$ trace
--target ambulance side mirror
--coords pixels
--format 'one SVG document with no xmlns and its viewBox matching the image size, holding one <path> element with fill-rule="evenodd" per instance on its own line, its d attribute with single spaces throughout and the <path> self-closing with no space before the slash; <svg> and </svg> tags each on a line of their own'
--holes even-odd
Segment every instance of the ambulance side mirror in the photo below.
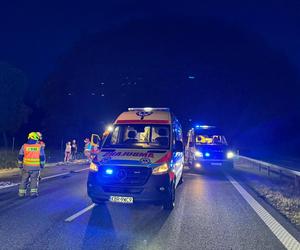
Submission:
<svg viewBox="0 0 300 250">
<path fill-rule="evenodd" d="M 101 141 L 101 137 L 100 139 L 99 135 L 95 134 L 92 134 L 91 139 L 91 145 L 94 146 L 99 146 Z"/>
</svg>

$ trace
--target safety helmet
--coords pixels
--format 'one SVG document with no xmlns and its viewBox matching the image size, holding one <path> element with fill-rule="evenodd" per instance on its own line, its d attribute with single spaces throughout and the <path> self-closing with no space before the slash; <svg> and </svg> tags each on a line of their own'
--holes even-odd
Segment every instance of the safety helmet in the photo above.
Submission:
<svg viewBox="0 0 300 250">
<path fill-rule="evenodd" d="M 28 134 L 28 139 L 30 139 L 38 141 L 39 140 L 39 136 L 36 132 L 32 132 Z"/>
</svg>

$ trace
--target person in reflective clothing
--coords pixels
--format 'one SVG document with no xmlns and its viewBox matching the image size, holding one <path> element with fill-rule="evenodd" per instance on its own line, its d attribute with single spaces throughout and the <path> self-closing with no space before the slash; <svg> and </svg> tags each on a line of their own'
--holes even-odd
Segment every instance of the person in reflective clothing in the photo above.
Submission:
<svg viewBox="0 0 300 250">
<path fill-rule="evenodd" d="M 19 154 L 18 160 L 19 166 L 22 171 L 22 175 L 21 182 L 19 186 L 19 196 L 22 197 L 26 196 L 27 186 L 30 180 L 30 197 L 34 197 L 38 196 L 38 186 L 39 180 L 40 170 L 44 168 L 45 164 L 45 157 L 44 148 L 39 142 L 40 139 L 38 134 L 35 132 L 31 132 L 28 136 L 28 141 L 21 148 Z"/>
</svg>

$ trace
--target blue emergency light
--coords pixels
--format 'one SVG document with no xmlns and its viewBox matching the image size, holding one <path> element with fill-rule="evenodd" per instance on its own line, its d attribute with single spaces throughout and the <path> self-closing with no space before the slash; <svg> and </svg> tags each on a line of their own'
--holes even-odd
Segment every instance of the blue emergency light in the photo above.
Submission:
<svg viewBox="0 0 300 250">
<path fill-rule="evenodd" d="M 210 153 L 208 152 L 206 152 L 205 155 L 205 157 L 210 157 Z"/>
<path fill-rule="evenodd" d="M 199 124 L 195 125 L 195 128 L 198 129 L 211 129 L 215 128 L 215 126 L 205 125 L 197 125 Z"/>
<path fill-rule="evenodd" d="M 112 175 L 113 173 L 113 169 L 108 168 L 108 169 L 105 170 L 105 173 L 108 175 Z"/>
</svg>

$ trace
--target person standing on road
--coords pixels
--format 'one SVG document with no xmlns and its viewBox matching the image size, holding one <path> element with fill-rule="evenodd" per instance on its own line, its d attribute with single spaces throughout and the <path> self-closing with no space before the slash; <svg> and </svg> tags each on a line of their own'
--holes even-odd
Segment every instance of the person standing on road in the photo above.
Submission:
<svg viewBox="0 0 300 250">
<path fill-rule="evenodd" d="M 19 197 L 25 197 L 27 190 L 27 186 L 30 179 L 30 197 L 38 197 L 38 188 L 39 182 L 40 170 L 44 168 L 45 164 L 45 156 L 44 149 L 38 142 L 40 139 L 36 132 L 31 132 L 28 136 L 28 141 L 21 148 L 19 153 L 18 160 L 19 167 L 22 171 L 22 175 L 21 182 L 19 186 L 19 194 L 18 192 Z"/>
<path fill-rule="evenodd" d="M 90 159 L 92 147 L 90 140 L 87 138 L 84 140 L 85 145 L 84 150 L 84 154 L 86 157 L 88 162 L 89 160 L 90 162 Z"/>
<path fill-rule="evenodd" d="M 74 140 L 72 141 L 71 150 L 71 158 L 73 161 L 76 160 L 77 148 L 76 140 Z"/>
<path fill-rule="evenodd" d="M 71 142 L 67 142 L 66 144 L 65 153 L 64 162 L 68 162 L 70 161 L 72 146 L 71 147 Z"/>
</svg>

